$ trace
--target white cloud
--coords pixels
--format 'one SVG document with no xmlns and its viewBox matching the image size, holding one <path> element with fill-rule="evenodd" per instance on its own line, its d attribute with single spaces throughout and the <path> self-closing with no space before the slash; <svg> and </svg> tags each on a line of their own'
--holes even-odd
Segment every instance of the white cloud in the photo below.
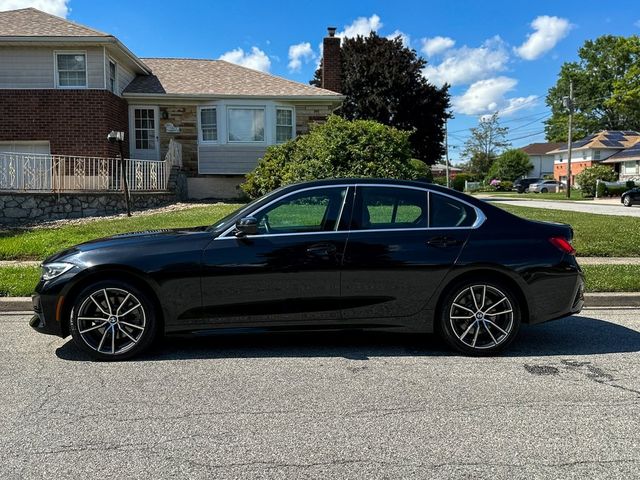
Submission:
<svg viewBox="0 0 640 480">
<path fill-rule="evenodd" d="M 68 16 L 70 10 L 68 6 L 69 0 L 0 0 L 0 11 L 4 11 L 32 7 L 45 12 L 64 18 Z"/>
<path fill-rule="evenodd" d="M 427 65 L 423 70 L 423 75 L 432 83 L 439 86 L 445 83 L 452 85 L 468 84 L 475 81 L 489 77 L 497 72 L 505 70 L 510 57 L 505 44 L 498 35 L 485 41 L 480 47 L 472 48 L 466 46 L 456 49 L 447 50 L 441 63 L 435 66 Z"/>
<path fill-rule="evenodd" d="M 502 115 L 507 115 L 519 110 L 526 108 L 530 108 L 536 105 L 535 101 L 538 97 L 534 95 L 523 97 L 505 98 L 506 94 L 514 89 L 517 84 L 517 80 L 509 77 L 502 76 L 478 81 L 469 86 L 467 90 L 464 94 L 452 98 L 452 103 L 454 112 L 459 114 L 474 115 L 490 114 L 499 110 Z"/>
<path fill-rule="evenodd" d="M 403 46 L 408 47 L 410 47 L 410 36 L 407 34 L 397 29 L 396 30 L 385 38 L 390 39 L 394 39 L 400 36 Z"/>
<path fill-rule="evenodd" d="M 537 16 L 530 25 L 535 31 L 527 36 L 526 41 L 519 47 L 515 48 L 515 52 L 522 58 L 526 60 L 533 60 L 538 58 L 548 51 L 555 47 L 558 42 L 568 35 L 571 25 L 568 20 L 554 16 L 545 16 Z"/>
<path fill-rule="evenodd" d="M 219 57 L 222 60 L 256 70 L 267 72 L 270 70 L 271 62 L 266 53 L 255 46 L 253 46 L 250 52 L 245 52 L 242 48 L 238 48 L 225 53 Z"/>
<path fill-rule="evenodd" d="M 309 42 L 303 42 L 298 44 L 292 45 L 289 48 L 288 57 L 290 61 L 288 65 L 289 70 L 293 72 L 296 71 L 300 71 L 303 62 L 307 63 L 314 58 L 315 58 L 315 54 Z"/>
<path fill-rule="evenodd" d="M 447 50 L 451 48 L 455 45 L 455 41 L 448 37 L 437 36 L 430 38 L 425 38 L 421 39 L 422 45 L 421 51 L 429 57 L 440 54 Z"/>
<path fill-rule="evenodd" d="M 375 32 L 380 29 L 383 25 L 379 16 L 374 14 L 369 17 L 359 17 L 349 25 L 345 25 L 343 30 L 335 34 L 339 37 L 351 38 L 358 36 L 368 36 L 371 31 Z"/>
</svg>

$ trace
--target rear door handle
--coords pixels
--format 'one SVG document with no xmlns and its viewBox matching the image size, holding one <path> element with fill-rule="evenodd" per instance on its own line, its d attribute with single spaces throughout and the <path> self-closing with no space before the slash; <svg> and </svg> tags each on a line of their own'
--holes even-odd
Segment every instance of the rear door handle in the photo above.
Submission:
<svg viewBox="0 0 640 480">
<path fill-rule="evenodd" d="M 427 244 L 434 247 L 441 248 L 447 247 L 458 246 L 462 244 L 462 241 L 456 239 L 451 237 L 443 236 L 437 236 L 439 237 L 434 237 L 428 240 Z"/>
<path fill-rule="evenodd" d="M 307 254 L 311 256 L 322 257 L 328 257 L 335 254 L 337 250 L 336 246 L 334 244 L 326 243 L 318 243 L 320 244 L 315 244 L 311 246 L 306 249 Z"/>
</svg>

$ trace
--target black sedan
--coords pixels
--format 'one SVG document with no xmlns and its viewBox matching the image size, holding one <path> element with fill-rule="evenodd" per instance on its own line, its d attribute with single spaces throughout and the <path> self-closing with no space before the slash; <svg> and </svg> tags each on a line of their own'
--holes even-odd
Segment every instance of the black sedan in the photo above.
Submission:
<svg viewBox="0 0 640 480">
<path fill-rule="evenodd" d="M 636 187 L 631 189 L 624 192 L 621 196 L 621 202 L 624 206 L 629 207 L 635 205 L 640 204 L 640 188 Z"/>
<path fill-rule="evenodd" d="M 529 221 L 467 195 L 435 185 L 408 181 L 344 179 L 311 182 L 283 187 L 251 203 L 212 226 L 186 229 L 150 231 L 119 235 L 82 244 L 52 256 L 43 263 L 43 273 L 33 298 L 35 315 L 29 324 L 37 331 L 66 337 L 70 334 L 77 345 L 96 359 L 125 359 L 144 351 L 159 334 L 219 329 L 303 330 L 366 329 L 413 332 L 439 332 L 453 348 L 468 354 L 492 354 L 506 347 L 514 339 L 521 323 L 535 324 L 579 312 L 583 305 L 583 276 L 574 256 L 571 226 Z"/>
</svg>

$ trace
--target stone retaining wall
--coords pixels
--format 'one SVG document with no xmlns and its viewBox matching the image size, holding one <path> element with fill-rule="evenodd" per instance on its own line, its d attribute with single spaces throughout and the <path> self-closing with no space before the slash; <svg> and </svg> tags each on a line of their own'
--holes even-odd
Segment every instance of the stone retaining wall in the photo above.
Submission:
<svg viewBox="0 0 640 480">
<path fill-rule="evenodd" d="M 87 193 L 56 193 L 0 192 L 0 225 L 10 227 L 37 223 L 54 220 L 111 215 L 126 212 L 124 197 L 121 192 Z M 141 210 L 163 206 L 176 201 L 176 192 L 159 192 L 137 193 L 131 192 L 131 210 Z"/>
</svg>

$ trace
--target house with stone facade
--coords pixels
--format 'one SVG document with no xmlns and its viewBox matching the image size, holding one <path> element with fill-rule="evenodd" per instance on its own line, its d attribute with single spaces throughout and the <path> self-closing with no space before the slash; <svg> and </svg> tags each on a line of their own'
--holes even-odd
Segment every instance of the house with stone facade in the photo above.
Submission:
<svg viewBox="0 0 640 480">
<path fill-rule="evenodd" d="M 177 142 L 181 146 L 183 170 L 186 174 L 189 198 L 231 198 L 238 195 L 237 187 L 256 165 L 268 146 L 284 142 L 308 131 L 310 124 L 322 121 L 341 104 L 340 85 L 340 41 L 332 28 L 324 39 L 323 88 L 314 87 L 219 60 L 162 58 L 139 58 L 114 36 L 31 8 L 0 12 L 0 151 L 88 157 L 114 157 L 118 147 L 105 141 L 111 130 L 126 132 L 125 155 L 133 159 L 160 160 L 166 155 L 170 145 Z"/>
</svg>

